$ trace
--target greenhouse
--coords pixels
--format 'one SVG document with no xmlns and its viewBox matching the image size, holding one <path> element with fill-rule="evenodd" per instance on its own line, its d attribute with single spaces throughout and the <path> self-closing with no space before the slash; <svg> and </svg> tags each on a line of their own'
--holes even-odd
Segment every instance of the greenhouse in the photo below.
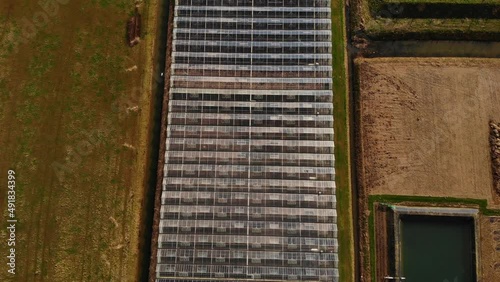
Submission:
<svg viewBox="0 0 500 282">
<path fill-rule="evenodd" d="M 167 132 L 163 187 L 160 216 L 156 276 L 158 282 L 177 281 L 249 281 L 297 280 L 304 281 L 338 281 L 338 270 L 333 128 L 330 1 L 318 0 L 177 0 L 175 5 Z"/>
</svg>

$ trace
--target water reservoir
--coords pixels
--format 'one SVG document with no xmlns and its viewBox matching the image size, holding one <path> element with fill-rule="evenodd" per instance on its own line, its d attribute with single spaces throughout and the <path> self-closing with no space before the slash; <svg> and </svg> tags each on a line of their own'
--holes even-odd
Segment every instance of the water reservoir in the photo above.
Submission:
<svg viewBox="0 0 500 282">
<path fill-rule="evenodd" d="M 402 215 L 400 228 L 401 232 L 401 256 L 402 276 L 405 277 L 407 282 L 472 282 L 476 281 L 475 259 L 474 226 L 474 220 L 470 217 L 436 216 Z"/>
</svg>

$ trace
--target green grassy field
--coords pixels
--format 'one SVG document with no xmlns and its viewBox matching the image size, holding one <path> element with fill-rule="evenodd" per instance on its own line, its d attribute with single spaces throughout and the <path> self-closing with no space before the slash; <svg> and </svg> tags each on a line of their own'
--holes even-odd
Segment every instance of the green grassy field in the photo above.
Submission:
<svg viewBox="0 0 500 282">
<path fill-rule="evenodd" d="M 346 27 L 344 14 L 345 4 L 344 0 L 333 0 L 332 5 L 333 67 L 334 114 L 335 146 L 335 162 L 337 193 L 338 226 L 339 230 L 339 263 L 340 281 L 354 281 L 353 233 L 352 212 L 352 203 L 350 171 L 350 154 L 349 131 L 349 103 L 346 48 Z"/>
<path fill-rule="evenodd" d="M 0 40 L 3 44 L 0 53 L 0 181 L 6 184 L 7 170 L 11 169 L 16 171 L 16 274 L 12 275 L 4 271 L 0 271 L 0 281 L 138 281 L 140 257 L 138 245 L 145 176 L 145 168 L 150 120 L 151 54 L 154 30 L 155 6 L 147 1 L 140 9 L 143 13 L 145 37 L 141 44 L 133 48 L 127 46 L 125 40 L 125 24 L 134 9 L 133 3 L 126 0 L 78 0 L 28 1 L 5 0 L 0 2 Z M 6 185 L 0 187 L 0 199 L 2 210 L 2 229 L 0 241 L 6 241 L 5 217 Z M 0 244 L 0 253 L 7 256 L 7 244 Z M 125 70 L 135 65 L 139 68 L 131 71 Z"/>
</svg>

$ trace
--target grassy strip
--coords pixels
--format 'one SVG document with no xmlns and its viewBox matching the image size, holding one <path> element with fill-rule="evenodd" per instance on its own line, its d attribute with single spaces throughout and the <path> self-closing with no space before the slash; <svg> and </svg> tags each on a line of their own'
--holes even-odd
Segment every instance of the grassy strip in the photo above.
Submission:
<svg viewBox="0 0 500 282">
<path fill-rule="evenodd" d="M 479 207 L 481 214 L 489 216 L 492 215 L 500 215 L 500 210 L 488 209 L 487 204 L 487 200 L 483 199 L 470 199 L 464 198 L 442 197 L 409 196 L 388 195 L 371 195 L 369 201 L 370 206 L 372 206 L 374 202 L 396 203 L 407 202 L 414 202 L 434 204 L 452 204 L 471 205 L 475 205 Z"/>
<path fill-rule="evenodd" d="M 369 198 L 369 210 L 370 208 L 369 223 L 370 249 L 370 257 L 372 281 L 376 282 L 376 270 L 375 229 L 375 224 L 374 220 L 375 214 L 375 202 L 395 204 L 405 202 L 423 203 L 443 205 L 456 204 L 471 206 L 477 206 L 479 209 L 481 214 L 487 216 L 500 216 L 500 210 L 488 209 L 487 206 L 487 200 L 481 199 L 468 199 L 448 197 L 436 197 L 414 196 L 384 195 L 371 195 Z"/>
<path fill-rule="evenodd" d="M 392 3 L 420 3 L 424 4 L 433 3 L 454 4 L 500 4 L 500 0 L 384 0 L 385 2 Z"/>
<path fill-rule="evenodd" d="M 141 104 L 149 110 L 140 116 L 140 126 L 139 143 L 142 150 L 138 150 L 137 155 L 137 167 L 143 168 L 137 171 L 137 177 L 133 178 L 135 187 L 146 187 L 142 191 L 144 198 L 138 207 L 141 217 L 136 231 L 140 238 L 133 237 L 134 243 L 138 248 L 138 265 L 135 278 L 135 281 L 144 281 L 149 276 L 149 268 L 150 252 L 146 251 L 150 249 L 149 233 L 151 233 L 148 222 L 149 211 L 144 209 L 152 208 L 153 203 L 149 203 L 148 196 L 151 192 L 147 189 L 154 189 L 149 187 L 150 178 L 154 178 L 155 174 L 148 172 L 148 168 L 155 160 L 150 159 L 154 148 L 152 138 L 159 138 L 150 133 L 154 131 L 153 130 L 155 106 L 157 102 L 154 97 L 157 93 L 156 89 L 158 86 L 155 80 L 155 68 L 157 44 L 159 44 L 157 37 L 160 19 L 158 12 L 160 4 L 156 1 L 150 1 L 144 3 L 145 7 L 142 17 L 146 27 L 147 32 L 143 39 L 141 46 L 144 58 L 143 60 L 142 88 L 145 94 L 141 99 Z"/>
<path fill-rule="evenodd" d="M 349 111 L 348 86 L 346 51 L 346 42 L 345 5 L 344 0 L 333 0 L 331 17 L 332 15 L 333 77 L 334 105 L 335 154 L 336 183 L 337 187 L 336 193 L 338 216 L 338 224 L 339 232 L 338 236 L 339 248 L 339 267 L 340 281 L 354 281 L 353 232 L 352 218 L 351 191 L 350 170 L 349 125 L 348 115 Z"/>
</svg>

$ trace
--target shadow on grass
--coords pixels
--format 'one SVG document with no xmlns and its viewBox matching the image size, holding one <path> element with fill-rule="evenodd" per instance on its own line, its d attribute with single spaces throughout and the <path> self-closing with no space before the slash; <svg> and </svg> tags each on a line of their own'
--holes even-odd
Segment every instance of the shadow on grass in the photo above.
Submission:
<svg viewBox="0 0 500 282">
<path fill-rule="evenodd" d="M 153 229 L 155 194 L 157 183 L 157 177 L 158 165 L 160 142 L 164 142 L 160 138 L 163 107 L 164 87 L 163 78 L 158 72 L 164 72 L 166 62 L 167 34 L 169 1 L 160 1 L 158 16 L 158 21 L 157 34 L 153 35 L 156 43 L 154 53 L 153 64 L 152 101 L 152 106 L 150 135 L 149 154 L 146 165 L 147 168 L 146 175 L 147 182 L 145 183 L 144 204 L 141 211 L 140 240 L 139 258 L 140 264 L 139 275 L 140 281 L 148 281 L 151 252 L 151 246 Z"/>
</svg>

